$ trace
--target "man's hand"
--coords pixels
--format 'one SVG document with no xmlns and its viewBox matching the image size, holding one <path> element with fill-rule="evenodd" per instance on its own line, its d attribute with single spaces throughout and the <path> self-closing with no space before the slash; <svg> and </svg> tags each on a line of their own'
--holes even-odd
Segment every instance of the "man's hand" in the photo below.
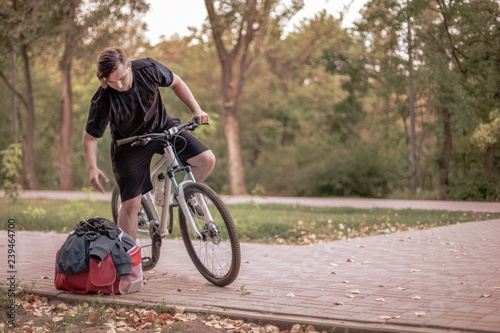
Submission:
<svg viewBox="0 0 500 333">
<path fill-rule="evenodd" d="M 194 112 L 192 118 L 190 118 L 198 123 L 198 124 L 209 123 L 209 115 L 205 112 L 201 110 Z"/>
<path fill-rule="evenodd" d="M 101 169 L 96 168 L 91 170 L 90 169 L 89 174 L 90 182 L 95 189 L 102 193 L 106 192 L 104 188 L 101 184 L 100 179 L 102 178 L 108 184 L 109 180 L 105 174 L 100 170 Z"/>
</svg>

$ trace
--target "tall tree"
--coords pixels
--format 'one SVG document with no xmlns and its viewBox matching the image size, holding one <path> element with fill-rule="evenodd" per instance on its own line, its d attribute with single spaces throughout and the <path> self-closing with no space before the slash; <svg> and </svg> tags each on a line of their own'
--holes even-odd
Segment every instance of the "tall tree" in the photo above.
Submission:
<svg viewBox="0 0 500 333">
<path fill-rule="evenodd" d="M 489 0 L 468 2 L 462 1 L 433 0 L 428 2 L 426 24 L 422 23 L 417 33 L 425 46 L 423 60 L 430 66 L 440 65 L 436 73 L 441 73 L 441 77 L 435 77 L 437 99 L 442 116 L 444 138 L 443 149 L 439 158 L 440 178 L 440 194 L 443 199 L 449 198 L 449 175 L 453 158 L 455 136 L 461 141 L 476 142 L 474 135 L 482 124 L 488 122 L 495 123 L 495 112 L 500 106 L 500 80 L 498 75 L 500 55 L 500 7 L 497 1 Z M 483 149 L 484 169 L 487 176 L 493 174 L 494 164 L 492 160 L 496 149 L 496 141 L 486 140 L 476 147 Z M 467 145 L 462 151 L 471 149 Z M 484 144 L 490 141 L 490 145 Z"/>
<path fill-rule="evenodd" d="M 418 183 L 417 168 L 416 138 L 415 131 L 415 123 L 416 119 L 415 114 L 415 98 L 413 82 L 413 50 L 412 25 L 412 12 L 410 0 L 407 0 L 406 5 L 407 26 L 408 64 L 408 96 L 410 120 L 410 139 L 411 155 L 410 159 L 411 171 L 411 186 L 410 186 L 413 196 L 416 192 Z"/>
<path fill-rule="evenodd" d="M 303 0 L 293 0 L 291 7 L 278 8 L 280 0 L 222 0 L 218 1 L 210 0 L 205 1 L 212 34 L 217 50 L 222 73 L 221 87 L 222 103 L 222 113 L 227 144 L 229 171 L 230 192 L 233 196 L 247 193 L 245 181 L 245 173 L 241 151 L 238 116 L 238 109 L 242 100 L 245 83 L 256 63 L 263 54 L 267 46 L 272 29 L 283 24 L 283 22 L 295 14 L 303 5 Z"/>
<path fill-rule="evenodd" d="M 0 77 L 13 94 L 17 95 L 26 110 L 27 117 L 25 130 L 23 139 L 24 155 L 24 163 L 25 175 L 29 188 L 34 189 L 39 189 L 39 183 L 36 174 L 34 155 L 35 109 L 34 96 L 30 68 L 30 51 L 31 45 L 46 33 L 48 27 L 54 22 L 54 18 L 58 16 L 58 9 L 49 1 L 23 0 L 13 0 L 8 3 L 3 1 L 0 5 L 0 18 L 1 44 L 8 47 L 2 49 L 2 54 L 10 54 L 19 50 L 23 66 L 24 78 L 24 92 L 21 92 L 16 86 L 12 85 L 3 71 L 0 67 Z"/>
<path fill-rule="evenodd" d="M 413 50 L 415 42 L 412 35 L 412 19 L 409 14 L 414 16 L 416 4 L 414 0 L 409 5 L 407 0 L 372 0 L 365 7 L 362 18 L 357 24 L 357 31 L 360 37 L 360 42 L 367 46 L 367 52 L 366 59 L 360 64 L 370 75 L 379 95 L 385 99 L 387 113 L 394 113 L 400 117 L 404 128 L 409 154 L 406 165 L 409 165 L 408 185 L 413 194 L 420 185 L 417 178 L 417 163 L 416 130 L 414 100 L 418 94 L 415 84 L 415 76 L 413 60 Z M 411 121 L 408 126 L 408 117 Z"/>
<path fill-rule="evenodd" d="M 71 71 L 77 34 L 75 25 L 76 11 L 81 2 L 80 0 L 72 0 L 68 2 L 65 12 L 65 16 L 62 25 L 64 33 L 64 49 L 60 63 L 61 75 L 61 90 L 63 105 L 62 121 L 59 141 L 58 154 L 60 185 L 60 190 L 69 190 L 73 189 L 73 183 L 71 157 L 71 142 L 73 123 L 73 100 L 71 76 Z"/>
<path fill-rule="evenodd" d="M 101 47 L 110 41 L 123 42 L 129 38 L 128 43 L 135 37 L 130 35 L 130 29 L 133 25 L 136 34 L 140 34 L 143 28 L 134 21 L 150 8 L 145 1 L 125 0 L 116 0 L 105 2 L 100 1 L 64 0 L 63 15 L 61 26 L 63 34 L 63 50 L 60 62 L 61 78 L 61 87 L 63 106 L 58 154 L 60 185 L 60 190 L 69 190 L 73 189 L 71 142 L 73 130 L 73 117 L 72 66 L 76 50 L 87 48 L 92 49 Z M 87 54 L 92 52 L 81 52 L 81 54 Z"/>
</svg>

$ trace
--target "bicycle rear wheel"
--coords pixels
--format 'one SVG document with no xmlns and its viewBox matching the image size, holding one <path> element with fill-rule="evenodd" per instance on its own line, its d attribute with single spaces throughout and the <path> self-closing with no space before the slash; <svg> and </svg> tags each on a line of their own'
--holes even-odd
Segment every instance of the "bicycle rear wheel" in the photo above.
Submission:
<svg viewBox="0 0 500 333">
<path fill-rule="evenodd" d="M 138 212 L 138 229 L 136 243 L 141 249 L 142 262 L 143 270 L 149 270 L 155 267 L 159 259 L 161 246 L 161 238 L 159 234 L 158 225 L 154 222 L 155 220 L 153 213 L 146 201 L 146 199 L 143 195 L 141 202 L 141 206 Z M 114 222 L 117 223 L 119 213 L 121 206 L 121 201 L 119 187 L 117 186 L 113 189 L 111 205 Z"/>
<path fill-rule="evenodd" d="M 239 241 L 233 221 L 227 208 L 221 199 L 211 188 L 204 184 L 200 183 L 193 183 L 188 185 L 184 188 L 185 198 L 190 210 L 195 226 L 202 237 L 201 239 L 194 237 L 188 226 L 182 209 L 179 209 L 179 222 L 183 240 L 188 253 L 195 266 L 206 279 L 213 284 L 221 287 L 228 285 L 234 281 L 239 273 L 241 257 Z M 200 200 L 202 197 L 205 201 L 208 209 L 212 218 L 210 221 L 205 217 Z"/>
</svg>

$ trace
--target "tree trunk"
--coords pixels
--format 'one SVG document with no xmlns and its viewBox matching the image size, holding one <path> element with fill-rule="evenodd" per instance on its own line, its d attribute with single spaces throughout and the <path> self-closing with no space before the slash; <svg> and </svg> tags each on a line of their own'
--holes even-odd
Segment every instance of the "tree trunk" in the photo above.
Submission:
<svg viewBox="0 0 500 333">
<path fill-rule="evenodd" d="M 229 169 L 230 191 L 231 195 L 242 195 L 247 193 L 245 182 L 245 175 L 243 161 L 242 159 L 239 135 L 239 124 L 236 116 L 236 112 L 226 111 L 225 114 L 224 125 L 227 142 L 228 159 Z"/>
<path fill-rule="evenodd" d="M 451 117 L 448 108 L 444 107 L 442 110 L 442 116 L 444 135 L 444 140 L 443 149 L 438 161 L 439 169 L 439 192 L 441 200 L 449 200 L 449 168 L 451 160 L 452 154 L 452 144 Z"/>
<path fill-rule="evenodd" d="M 73 125 L 73 102 L 72 95 L 71 72 L 74 49 L 73 33 L 72 33 L 75 14 L 76 2 L 69 8 L 69 14 L 67 18 L 65 42 L 65 47 L 61 63 L 61 82 L 63 106 L 62 121 L 58 151 L 58 156 L 60 183 L 60 190 L 73 190 L 73 184 L 71 154 L 71 141 Z"/>
<path fill-rule="evenodd" d="M 72 88 L 71 83 L 71 65 L 72 59 L 67 57 L 73 57 L 67 53 L 72 53 L 72 45 L 67 44 L 62 63 L 61 73 L 62 77 L 62 88 L 63 110 L 58 153 L 59 157 L 59 164 L 60 186 L 60 190 L 69 190 L 73 189 L 71 154 L 71 144 L 73 113 Z"/>
<path fill-rule="evenodd" d="M 232 69 L 234 60 L 231 56 L 220 60 L 222 68 L 222 97 L 223 101 L 222 112 L 224 124 L 224 128 L 227 144 L 230 190 L 231 195 L 242 195 L 247 193 L 245 182 L 245 172 L 241 152 L 238 117 L 237 117 L 239 94 L 238 88 L 234 83 L 233 71 Z"/>
<path fill-rule="evenodd" d="M 246 78 L 251 71 L 259 57 L 259 52 L 250 55 L 250 46 L 254 40 L 257 29 L 264 29 L 267 24 L 272 7 L 270 1 L 265 1 L 262 7 L 262 13 L 259 21 L 257 1 L 246 1 L 245 10 L 241 14 L 238 37 L 232 41 L 232 48 L 229 52 L 225 45 L 224 31 L 232 29 L 225 17 L 216 13 L 213 0 L 205 0 L 213 37 L 217 50 L 222 71 L 222 83 L 221 92 L 223 104 L 222 112 L 228 149 L 228 156 L 230 187 L 231 195 L 239 195 L 247 193 L 245 182 L 245 173 L 241 153 L 239 134 L 239 127 L 237 114 L 238 106 L 241 100 L 244 83 Z M 265 38 L 253 45 L 255 50 L 259 50 L 263 52 L 266 42 Z"/>
<path fill-rule="evenodd" d="M 417 165 L 416 145 L 415 124 L 415 108 L 414 103 L 415 101 L 413 85 L 413 68 L 412 45 L 412 36 L 410 10 L 409 6 L 411 1 L 407 0 L 407 16 L 408 30 L 407 34 L 408 44 L 408 65 L 409 93 L 408 97 L 409 101 L 410 127 L 410 141 L 411 153 L 410 157 L 411 173 L 410 191 L 415 196 L 418 184 Z"/>
<path fill-rule="evenodd" d="M 13 143 L 19 143 L 19 114 L 18 103 L 19 99 L 17 94 L 13 91 L 12 98 L 12 127 Z M 17 70 L 17 54 L 14 49 L 12 52 L 12 86 L 15 88 L 17 85 L 17 79 L 18 75 Z"/>
<path fill-rule="evenodd" d="M 30 72 L 29 63 L 29 59 L 27 51 L 27 46 L 22 40 L 20 50 L 24 65 L 24 70 L 26 85 L 27 109 L 27 120 L 24 144 L 24 156 L 26 180 L 30 189 L 35 190 L 39 190 L 39 184 L 36 175 L 34 157 L 34 142 L 35 120 L 35 113 L 33 92 Z"/>
<path fill-rule="evenodd" d="M 494 144 L 488 147 L 486 151 L 485 161 L 484 170 L 484 175 L 489 178 L 490 177 L 494 175 L 495 171 L 494 156 L 496 145 Z"/>
</svg>

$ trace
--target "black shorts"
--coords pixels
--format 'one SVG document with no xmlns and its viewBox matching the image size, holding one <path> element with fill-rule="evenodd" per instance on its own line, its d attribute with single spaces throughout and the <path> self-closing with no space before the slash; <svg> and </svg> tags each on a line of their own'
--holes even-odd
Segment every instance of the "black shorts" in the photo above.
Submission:
<svg viewBox="0 0 500 333">
<path fill-rule="evenodd" d="M 160 141 L 152 141 L 144 146 L 137 146 L 131 147 L 130 145 L 118 146 L 112 143 L 111 153 L 114 175 L 119 187 L 122 202 L 136 197 L 149 191 L 153 188 L 151 181 L 150 169 L 152 157 L 156 154 L 163 154 L 164 144 Z M 186 166 L 187 160 L 209 149 L 203 143 L 192 134 L 188 132 L 183 132 L 173 141 L 171 141 L 174 146 L 181 164 Z"/>
</svg>

